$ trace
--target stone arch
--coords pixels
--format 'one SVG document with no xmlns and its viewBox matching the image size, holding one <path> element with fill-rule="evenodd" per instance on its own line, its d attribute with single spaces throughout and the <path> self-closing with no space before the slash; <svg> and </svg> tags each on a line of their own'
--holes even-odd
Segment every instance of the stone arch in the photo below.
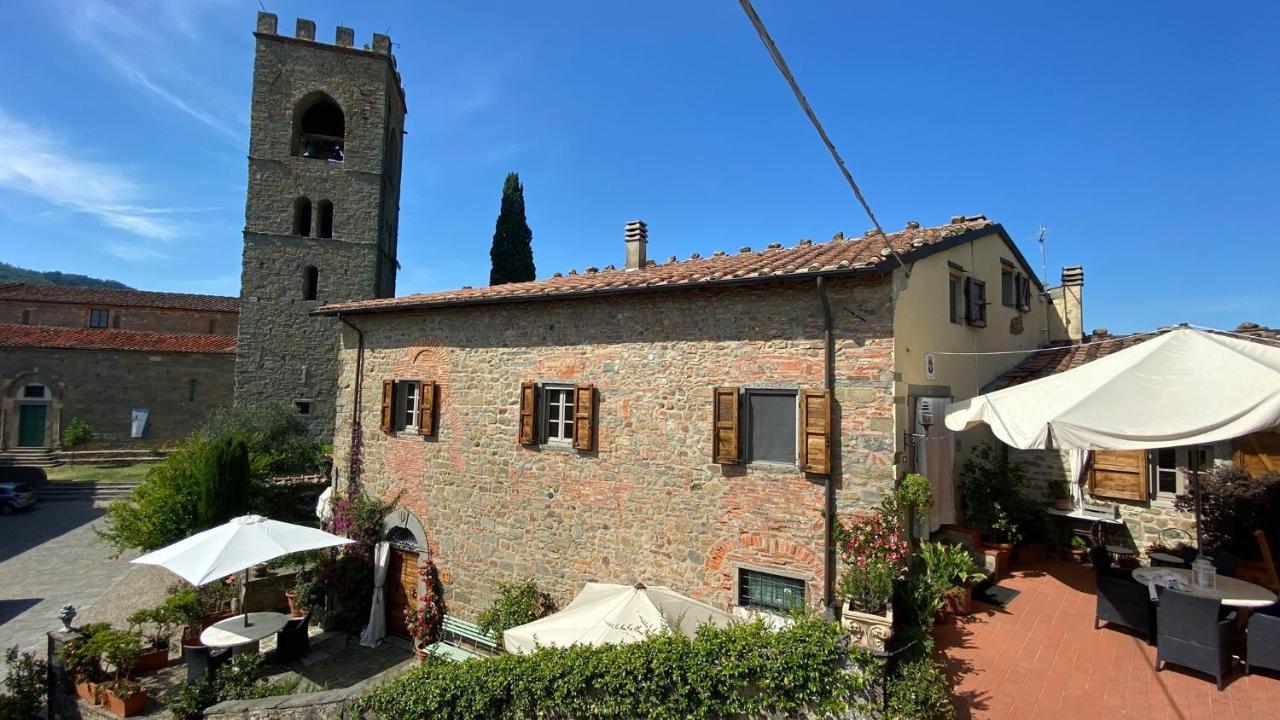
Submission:
<svg viewBox="0 0 1280 720">
<path fill-rule="evenodd" d="M 39 404 L 47 406 L 45 421 L 44 446 L 56 448 L 59 444 L 62 424 L 61 416 L 66 386 L 62 381 L 37 368 L 16 373 L 12 378 L 0 381 L 0 448 L 17 447 L 19 443 L 20 409 L 22 405 Z M 24 391 L 29 386 L 40 386 L 46 389 L 41 397 L 24 397 Z"/>
<path fill-rule="evenodd" d="M 410 546 L 421 554 L 431 555 L 426 531 L 419 519 L 409 509 L 401 507 L 390 512 L 383 518 L 383 540 L 399 545 Z"/>
<path fill-rule="evenodd" d="M 340 105 L 329 95 L 321 90 L 306 94 L 294 107 L 294 141 L 293 154 L 297 156 L 334 161 L 342 161 L 345 141 L 345 115 Z"/>
</svg>

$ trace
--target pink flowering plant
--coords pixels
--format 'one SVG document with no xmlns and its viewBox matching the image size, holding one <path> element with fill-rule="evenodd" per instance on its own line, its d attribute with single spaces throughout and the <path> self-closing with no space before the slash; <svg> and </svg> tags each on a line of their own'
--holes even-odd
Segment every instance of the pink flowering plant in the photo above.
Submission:
<svg viewBox="0 0 1280 720">
<path fill-rule="evenodd" d="M 424 559 L 419 566 L 419 576 L 425 591 L 418 599 L 417 605 L 404 608 L 404 617 L 407 627 L 416 649 L 424 649 L 438 642 L 441 637 L 446 607 L 443 596 L 443 589 L 436 566 L 430 559 Z"/>
<path fill-rule="evenodd" d="M 837 538 L 844 565 L 844 571 L 839 582 L 839 592 L 855 611 L 876 614 L 884 614 L 893 592 L 894 583 L 905 576 L 909 562 L 910 548 L 902 520 L 898 515 L 882 511 L 877 511 L 853 519 L 848 525 L 837 521 Z"/>
</svg>

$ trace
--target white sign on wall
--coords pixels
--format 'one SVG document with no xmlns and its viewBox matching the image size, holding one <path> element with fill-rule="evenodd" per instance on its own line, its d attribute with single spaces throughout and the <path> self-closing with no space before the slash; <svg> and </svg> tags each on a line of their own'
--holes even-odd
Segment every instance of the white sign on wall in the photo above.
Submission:
<svg viewBox="0 0 1280 720">
<path fill-rule="evenodd" d="M 133 409 L 131 415 L 131 438 L 142 438 L 145 431 L 149 414 L 149 409 Z"/>
<path fill-rule="evenodd" d="M 935 357 L 933 353 L 926 353 L 924 357 L 925 371 L 926 378 L 930 380 L 936 379 L 936 372 Z"/>
</svg>

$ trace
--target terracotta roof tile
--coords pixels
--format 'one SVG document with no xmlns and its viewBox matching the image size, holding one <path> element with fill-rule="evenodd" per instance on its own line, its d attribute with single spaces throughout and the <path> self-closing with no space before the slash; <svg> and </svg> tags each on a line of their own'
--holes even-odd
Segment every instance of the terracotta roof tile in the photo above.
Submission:
<svg viewBox="0 0 1280 720">
<path fill-rule="evenodd" d="M 805 241 L 788 248 L 770 246 L 760 251 L 742 251 L 731 255 L 720 252 L 710 257 L 692 256 L 689 260 L 648 265 L 645 269 L 600 270 L 590 267 L 583 273 L 572 271 L 541 280 L 327 305 L 315 311 L 320 314 L 379 311 L 507 301 L 574 297 L 605 291 L 639 291 L 716 285 L 760 279 L 774 279 L 834 272 L 850 272 L 878 270 L 897 264 L 880 237 L 865 235 L 857 238 L 837 237 L 828 242 L 816 243 Z M 891 246 L 909 261 L 912 253 L 922 253 L 930 246 L 971 233 L 975 236 L 989 232 L 1003 232 L 1001 227 L 982 216 L 953 218 L 953 223 L 931 228 L 911 227 L 887 235 Z"/>
<path fill-rule="evenodd" d="M 0 324 L 0 348 L 35 348 L 189 353 L 232 354 L 236 353 L 236 337 L 227 335 L 171 333 L 106 329 L 72 328 L 26 325 Z"/>
<path fill-rule="evenodd" d="M 224 296 L 65 286 L 14 282 L 0 284 L 0 300 L 7 300 L 128 307 L 143 307 L 233 313 L 238 312 L 238 298 Z"/>
</svg>

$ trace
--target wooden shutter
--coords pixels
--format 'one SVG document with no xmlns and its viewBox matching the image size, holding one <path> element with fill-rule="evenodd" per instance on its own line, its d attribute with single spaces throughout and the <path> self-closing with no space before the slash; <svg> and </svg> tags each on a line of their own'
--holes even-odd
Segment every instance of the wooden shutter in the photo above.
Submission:
<svg viewBox="0 0 1280 720">
<path fill-rule="evenodd" d="M 1251 434 L 1235 439 L 1233 443 L 1234 449 L 1232 461 L 1256 478 L 1271 473 L 1280 472 L 1280 433 L 1268 431 Z"/>
<path fill-rule="evenodd" d="M 574 395 L 574 430 L 573 445 L 575 449 L 589 451 L 593 449 L 595 418 L 594 386 L 590 384 L 580 384 L 575 386 Z"/>
<path fill-rule="evenodd" d="M 1090 494 L 1097 497 L 1141 501 L 1148 500 L 1148 463 L 1146 451 L 1099 451 L 1093 451 L 1088 481 Z"/>
<path fill-rule="evenodd" d="M 392 432 L 394 410 L 394 391 L 395 383 L 391 380 L 383 380 L 382 392 L 381 420 L 380 425 L 383 432 Z"/>
<path fill-rule="evenodd" d="M 968 324 L 978 327 L 984 327 L 986 323 L 986 305 L 985 282 L 972 277 L 965 277 L 965 288 L 967 319 Z"/>
<path fill-rule="evenodd" d="M 436 382 L 424 380 L 420 382 L 420 394 L 418 418 L 418 432 L 424 436 L 431 436 L 435 434 L 434 418 L 436 391 Z"/>
<path fill-rule="evenodd" d="M 739 439 L 740 435 L 739 424 L 739 395 L 737 387 L 716 387 L 713 396 L 713 459 L 716 464 L 738 464 L 740 460 Z"/>
<path fill-rule="evenodd" d="M 800 468 L 805 472 L 819 474 L 830 474 L 831 456 L 831 415 L 832 399 L 830 391 L 820 390 L 803 390 L 800 394 L 800 423 L 801 433 L 800 456 Z"/>
<path fill-rule="evenodd" d="M 534 382 L 523 382 L 521 386 L 519 412 L 519 419 L 518 440 L 521 445 L 531 445 L 536 444 L 537 435 L 536 430 L 536 409 L 537 387 Z"/>
</svg>

